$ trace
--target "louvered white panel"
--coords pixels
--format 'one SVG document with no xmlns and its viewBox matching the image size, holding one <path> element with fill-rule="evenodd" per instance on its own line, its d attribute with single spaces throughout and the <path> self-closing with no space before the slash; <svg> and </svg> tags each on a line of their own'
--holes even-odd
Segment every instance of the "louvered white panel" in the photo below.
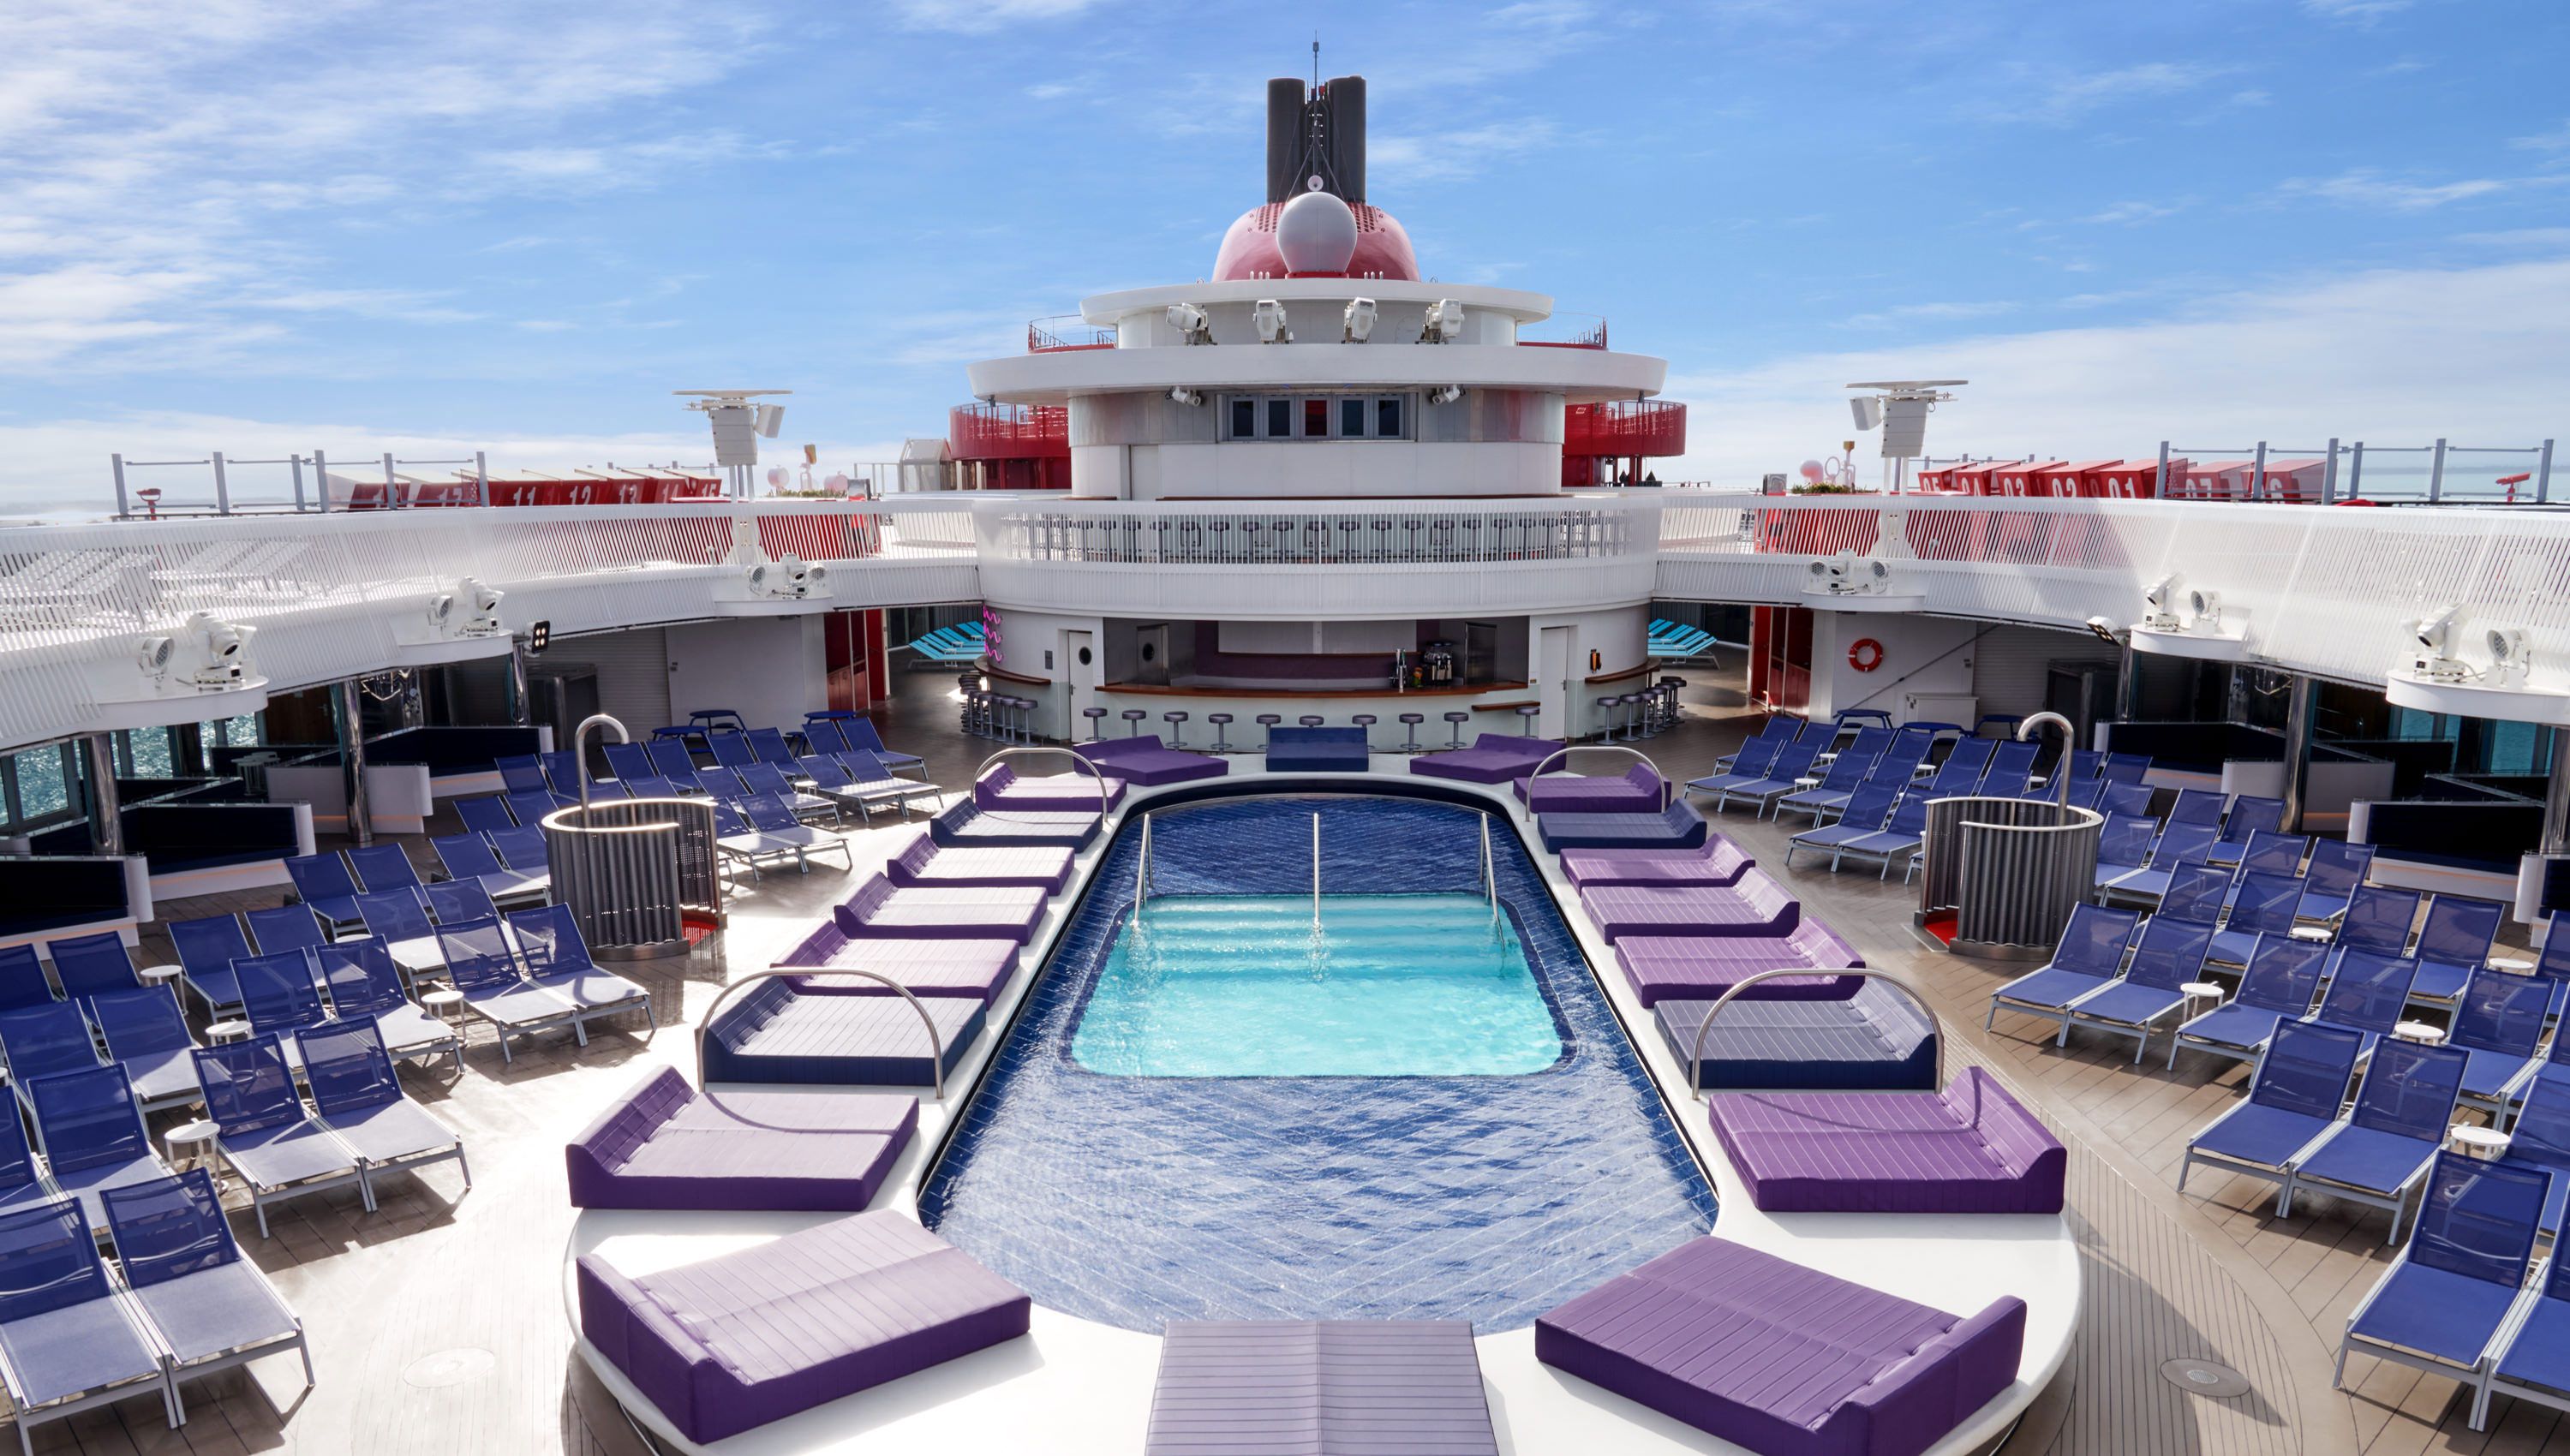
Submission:
<svg viewBox="0 0 2570 1456">
<path fill-rule="evenodd" d="M 676 721 L 670 716 L 666 630 L 659 625 L 556 639 L 546 656 L 550 660 L 590 663 L 597 668 L 601 710 L 622 722 L 638 739 L 648 735 L 653 728 Z"/>
<path fill-rule="evenodd" d="M 2048 666 L 2053 662 L 2090 661 L 2116 662 L 2118 654 L 2084 631 L 2077 633 L 2037 627 L 2004 624 L 1987 627 L 1973 644 L 1973 692 L 1984 705 L 2040 705 L 2044 699 Z"/>
</svg>

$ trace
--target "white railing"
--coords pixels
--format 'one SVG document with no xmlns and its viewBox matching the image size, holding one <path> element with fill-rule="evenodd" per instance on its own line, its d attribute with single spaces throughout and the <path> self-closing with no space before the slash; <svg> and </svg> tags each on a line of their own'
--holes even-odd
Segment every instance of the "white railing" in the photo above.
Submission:
<svg viewBox="0 0 2570 1456">
<path fill-rule="evenodd" d="M 1117 503 L 1031 503 L 1020 497 L 1005 506 L 976 509 L 977 542 L 983 560 L 1099 565 L 1328 566 L 1355 564 L 1482 564 L 1645 556 L 1657 550 L 1656 501 L 1619 499 L 1566 508 L 1555 498 L 1516 504 L 1482 502 L 1326 509 L 1296 501 L 1227 508 L 1139 507 Z"/>
</svg>

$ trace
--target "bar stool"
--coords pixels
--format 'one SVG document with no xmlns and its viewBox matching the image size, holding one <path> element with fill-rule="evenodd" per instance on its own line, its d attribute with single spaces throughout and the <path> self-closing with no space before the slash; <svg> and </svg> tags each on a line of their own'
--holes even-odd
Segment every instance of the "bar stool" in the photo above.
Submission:
<svg viewBox="0 0 2570 1456">
<path fill-rule="evenodd" d="M 1599 709 L 1600 724 L 1597 734 L 1597 742 L 1613 741 L 1617 706 L 1623 700 L 1617 695 L 1600 695 L 1593 699 L 1594 706 Z"/>
<path fill-rule="evenodd" d="M 1082 716 L 1088 720 L 1087 727 L 1090 742 L 1102 741 L 1102 721 L 1107 715 L 1107 710 L 1102 707 L 1091 706 L 1081 710 Z"/>
<path fill-rule="evenodd" d="M 1460 749 L 1464 747 L 1463 734 L 1463 726 L 1471 721 L 1472 715 L 1468 709 L 1444 712 L 1443 717 L 1452 726 L 1452 737 L 1449 745 L 1449 749 Z"/>
<path fill-rule="evenodd" d="M 1541 711 L 1539 704 L 1521 704 L 1515 707 L 1514 711 L 1520 719 L 1520 736 L 1535 737 L 1536 721 Z"/>
<path fill-rule="evenodd" d="M 1013 713 L 1013 729 L 1017 742 L 1031 744 L 1039 740 L 1035 725 L 1035 711 L 1040 705 L 1038 700 L 1025 697 L 1013 697 L 1008 701 Z"/>
<path fill-rule="evenodd" d="M 1128 737 L 1138 736 L 1139 724 L 1148 717 L 1145 709 L 1126 709 L 1121 712 L 1120 717 L 1128 724 Z"/>
<path fill-rule="evenodd" d="M 1182 736 L 1183 730 L 1182 725 L 1189 720 L 1190 714 L 1182 710 L 1173 710 L 1162 713 L 1163 720 L 1169 725 L 1169 733 L 1165 747 L 1174 750 L 1180 750 L 1184 748 Z"/>
<path fill-rule="evenodd" d="M 1418 729 L 1425 721 L 1425 715 L 1417 713 L 1401 713 L 1397 719 L 1406 726 L 1407 736 L 1402 751 L 1408 754 L 1417 754 L 1422 750 L 1417 738 Z"/>
<path fill-rule="evenodd" d="M 1011 743 L 1020 742 L 1019 707 L 1024 700 L 1011 696 L 995 694 L 993 698 L 994 709 L 1001 741 Z"/>
<path fill-rule="evenodd" d="M 1625 741 L 1629 742 L 1638 738 L 1643 694 L 1637 691 L 1624 693 L 1618 697 L 1618 703 L 1628 711 L 1625 727 Z"/>
<path fill-rule="evenodd" d="M 1211 751 L 1217 754 L 1228 754 L 1228 749 L 1226 737 L 1227 725 L 1234 720 L 1233 715 L 1227 712 L 1209 712 L 1206 720 L 1216 728 L 1216 741 Z"/>
<path fill-rule="evenodd" d="M 1298 716 L 1299 725 L 1305 728 L 1317 728 L 1323 726 L 1325 721 L 1324 716 L 1319 714 L 1306 714 Z"/>
<path fill-rule="evenodd" d="M 1262 727 L 1262 751 L 1272 750 L 1272 729 L 1282 723 L 1281 715 L 1270 713 L 1256 715 L 1255 722 Z"/>
<path fill-rule="evenodd" d="M 1352 723 L 1359 727 L 1364 736 L 1369 752 L 1371 753 L 1371 737 L 1370 730 L 1379 720 L 1377 715 L 1360 713 L 1352 716 Z"/>
</svg>

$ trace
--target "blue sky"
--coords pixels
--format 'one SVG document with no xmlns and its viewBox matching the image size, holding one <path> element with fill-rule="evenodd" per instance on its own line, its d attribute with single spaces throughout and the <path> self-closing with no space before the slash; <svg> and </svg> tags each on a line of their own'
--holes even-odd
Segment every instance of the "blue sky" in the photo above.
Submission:
<svg viewBox="0 0 2570 1456">
<path fill-rule="evenodd" d="M 1325 71 L 1371 78 L 1374 200 L 1404 219 L 1432 276 L 1532 288 L 1611 319 L 1615 346 L 1669 357 L 1673 394 L 1695 404 L 1691 460 L 1663 474 L 1737 481 L 1822 449 L 1843 431 L 1839 383 L 1889 373 L 1961 373 L 1976 382 L 1930 437 L 1940 447 L 2138 455 L 2164 437 L 2526 441 L 2559 432 L 2570 387 L 2570 8 L 2540 0 L 2166 0 L 2157 4 L 1714 0 L 1694 5 L 1174 4 L 1148 0 L 897 0 L 867 5 L 16 3 L 0 30 L 0 512 L 60 512 L 106 499 L 106 455 L 428 452 L 483 444 L 502 468 L 704 456 L 701 436 L 666 391 L 712 385 L 794 388 L 782 444 L 818 443 L 827 465 L 882 457 L 901 436 L 940 433 L 969 358 L 1017 350 L 1028 317 L 1071 311 L 1081 293 L 1202 276 L 1227 221 L 1258 198 L 1263 79 L 1303 72 L 1317 27 Z"/>
</svg>

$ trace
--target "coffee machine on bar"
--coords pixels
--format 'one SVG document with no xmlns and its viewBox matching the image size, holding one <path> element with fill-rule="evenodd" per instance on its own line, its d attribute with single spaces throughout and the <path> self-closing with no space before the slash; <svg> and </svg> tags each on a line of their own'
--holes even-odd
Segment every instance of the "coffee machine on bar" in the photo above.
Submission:
<svg viewBox="0 0 2570 1456">
<path fill-rule="evenodd" d="M 1456 677 L 1456 655 L 1454 642 L 1442 640 L 1430 643 L 1421 653 L 1427 684 L 1433 686 L 1452 685 Z"/>
</svg>

